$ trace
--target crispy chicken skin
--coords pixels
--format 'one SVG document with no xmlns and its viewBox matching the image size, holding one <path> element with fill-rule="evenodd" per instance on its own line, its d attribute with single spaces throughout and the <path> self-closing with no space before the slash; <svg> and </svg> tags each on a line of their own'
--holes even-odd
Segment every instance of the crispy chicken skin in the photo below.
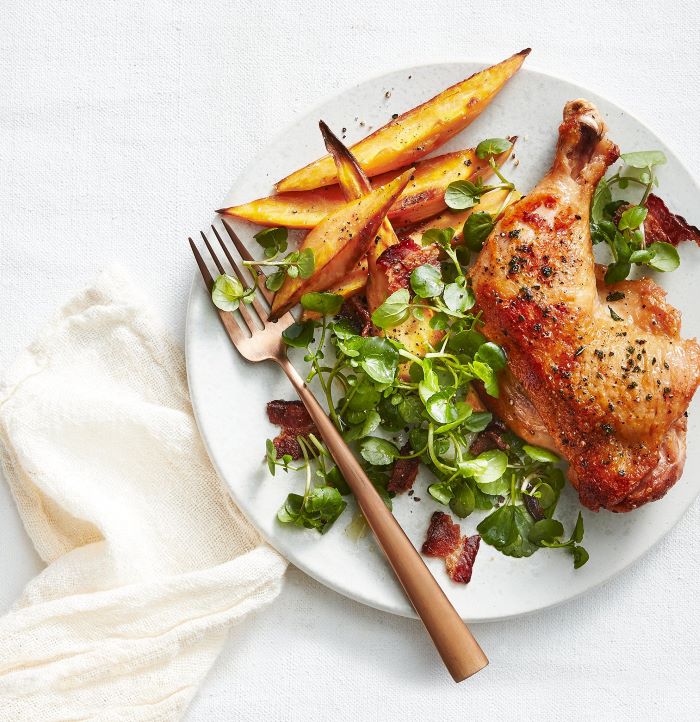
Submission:
<svg viewBox="0 0 700 722">
<path fill-rule="evenodd" d="M 589 206 L 596 184 L 619 154 L 617 146 L 605 138 L 606 127 L 596 108 L 583 99 L 567 103 L 553 166 L 534 191 L 508 209 L 493 231 L 473 269 L 472 278 L 477 301 L 485 320 L 484 333 L 504 346 L 509 359 L 510 376 L 505 378 L 506 391 L 500 405 L 516 419 L 509 419 L 517 432 L 531 428 L 530 440 L 554 447 L 570 464 L 569 476 L 585 506 L 597 511 L 600 507 L 624 512 L 661 497 L 681 474 L 685 453 L 685 412 L 700 380 L 700 348 L 696 341 L 680 338 L 680 313 L 665 302 L 665 293 L 650 279 L 622 282 L 606 288 L 594 263 L 589 230 Z M 624 300 L 607 301 L 608 294 L 615 289 L 625 294 Z"/>
</svg>

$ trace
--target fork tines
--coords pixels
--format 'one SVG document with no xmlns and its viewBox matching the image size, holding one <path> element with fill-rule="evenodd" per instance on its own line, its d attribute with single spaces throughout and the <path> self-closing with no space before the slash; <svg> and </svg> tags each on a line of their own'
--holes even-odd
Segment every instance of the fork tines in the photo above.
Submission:
<svg viewBox="0 0 700 722">
<path fill-rule="evenodd" d="M 269 313 L 255 297 L 251 304 L 241 303 L 238 309 L 244 322 L 251 334 L 260 328 L 264 328 L 268 320 Z M 225 243 L 216 226 L 212 225 L 211 228 L 233 271 L 246 290 L 252 287 L 249 279 L 239 266 Z M 214 287 L 214 280 L 205 261 L 191 236 L 189 242 L 197 264 L 209 291 Z M 232 240 L 235 247 L 243 260 L 250 261 L 254 260 L 229 223 L 223 220 L 223 224 Z M 211 258 L 220 274 L 229 273 L 221 262 L 204 232 L 202 230 L 201 236 Z M 265 276 L 257 267 L 254 271 L 247 267 L 248 272 L 257 274 L 259 280 L 257 289 L 270 304 L 272 300 L 272 293 L 264 286 Z M 254 309 L 256 314 L 250 312 L 250 306 Z M 257 314 L 257 320 L 254 320 L 253 316 Z"/>
</svg>

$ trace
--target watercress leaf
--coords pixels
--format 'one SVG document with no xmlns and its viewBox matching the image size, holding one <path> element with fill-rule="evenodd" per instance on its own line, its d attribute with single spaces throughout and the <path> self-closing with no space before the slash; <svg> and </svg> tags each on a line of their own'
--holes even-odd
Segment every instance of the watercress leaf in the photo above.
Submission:
<svg viewBox="0 0 700 722">
<path fill-rule="evenodd" d="M 574 568 L 578 569 L 584 565 L 589 559 L 589 555 L 585 548 L 581 546 L 575 546 L 572 550 L 574 561 Z"/>
<path fill-rule="evenodd" d="M 325 480 L 328 485 L 337 489 L 342 496 L 346 496 L 350 494 L 351 490 L 345 479 L 337 466 L 335 466 L 328 471 L 325 476 Z"/>
<path fill-rule="evenodd" d="M 463 287 L 457 283 L 450 283 L 445 286 L 443 294 L 443 299 L 447 307 L 452 311 L 456 313 L 461 313 L 473 307 L 475 303 L 475 298 L 472 290 L 470 286 Z"/>
<path fill-rule="evenodd" d="M 526 453 L 528 457 L 536 461 L 550 463 L 556 463 L 560 461 L 559 457 L 552 452 L 544 448 L 527 444 L 522 446 L 524 452 Z"/>
<path fill-rule="evenodd" d="M 453 493 L 450 485 L 446 483 L 436 483 L 428 486 L 428 492 L 434 499 L 440 503 L 447 505 L 450 501 L 452 499 Z"/>
<path fill-rule="evenodd" d="M 464 426 L 467 431 L 474 432 L 479 432 L 484 430 L 492 421 L 492 414 L 488 412 L 477 412 L 472 414 L 464 421 Z"/>
<path fill-rule="evenodd" d="M 450 336 L 448 340 L 447 347 L 451 352 L 467 354 L 473 356 L 481 346 L 487 342 L 487 338 L 477 331 L 472 329 L 460 331 Z"/>
<path fill-rule="evenodd" d="M 500 550 L 504 555 L 517 558 L 529 557 L 539 548 L 530 542 L 528 538 L 530 530 L 533 524 L 533 520 L 522 505 L 514 507 L 513 517 L 517 533 L 514 540 Z"/>
<path fill-rule="evenodd" d="M 666 155 L 662 152 L 655 149 L 650 151 L 639 151 L 621 154 L 620 158 L 630 167 L 641 169 L 652 168 L 657 165 L 661 165 L 667 162 Z"/>
<path fill-rule="evenodd" d="M 680 258 L 677 249 L 671 244 L 664 242 L 654 242 L 647 248 L 654 256 L 648 261 L 648 265 L 656 270 L 664 272 L 669 272 L 678 268 L 680 264 Z"/>
<path fill-rule="evenodd" d="M 489 365 L 494 371 L 498 371 L 504 369 L 507 363 L 505 354 L 502 348 L 498 345 L 492 342 L 486 342 L 480 346 L 475 355 L 475 359 Z"/>
<path fill-rule="evenodd" d="M 434 420 L 441 424 L 446 424 L 453 421 L 457 418 L 458 414 L 456 407 L 453 401 L 453 390 L 447 389 L 430 396 L 425 403 L 426 410 Z"/>
<path fill-rule="evenodd" d="M 358 345 L 360 366 L 367 374 L 371 378 L 379 384 L 391 384 L 394 380 L 398 366 L 399 354 L 393 344 L 385 337 L 372 336 L 364 338 L 360 337 Z"/>
<path fill-rule="evenodd" d="M 274 228 L 267 228 L 260 231 L 254 235 L 255 240 L 266 250 L 265 254 L 268 258 L 279 253 L 286 251 L 287 247 L 288 231 L 285 227 L 276 227 Z"/>
<path fill-rule="evenodd" d="M 266 457 L 267 465 L 271 475 L 273 476 L 275 475 L 276 465 L 275 463 L 276 459 L 276 449 L 272 440 L 268 439 L 266 441 Z"/>
<path fill-rule="evenodd" d="M 222 274 L 217 277 L 212 290 L 212 300 L 215 306 L 221 310 L 230 312 L 236 310 L 245 293 L 245 290 L 242 284 L 238 279 L 227 274 Z"/>
<path fill-rule="evenodd" d="M 302 307 L 310 311 L 316 312 L 325 315 L 336 315 L 339 311 L 345 299 L 340 295 L 327 292 L 311 292 L 302 295 L 301 300 Z"/>
<path fill-rule="evenodd" d="M 534 523 L 531 528 L 528 537 L 529 541 L 535 544 L 539 544 L 544 541 L 554 541 L 563 535 L 564 531 L 563 525 L 558 521 L 553 519 L 545 518 Z"/>
<path fill-rule="evenodd" d="M 333 322 L 331 326 L 333 334 L 338 338 L 345 340 L 358 335 L 350 320 L 343 318 Z"/>
<path fill-rule="evenodd" d="M 640 249 L 632 252 L 629 259 L 629 263 L 636 263 L 641 264 L 648 263 L 652 260 L 654 253 L 649 249 Z"/>
<path fill-rule="evenodd" d="M 289 346 L 297 348 L 306 348 L 313 339 L 315 324 L 312 320 L 307 320 L 300 322 L 295 322 L 282 332 L 282 337 L 285 343 Z"/>
<path fill-rule="evenodd" d="M 494 503 L 492 497 L 484 493 L 476 486 L 473 490 L 475 497 L 475 508 L 482 511 L 489 510 L 494 507 Z"/>
<path fill-rule="evenodd" d="M 435 244 L 445 247 L 449 246 L 451 242 L 455 232 L 453 228 L 448 227 L 446 228 L 435 228 L 429 229 L 423 233 L 421 240 L 423 246 Z"/>
<path fill-rule="evenodd" d="M 488 156 L 500 154 L 508 150 L 512 147 L 512 143 L 508 139 L 502 138 L 492 138 L 481 141 L 476 148 L 476 154 L 479 159 L 483 159 Z"/>
<path fill-rule="evenodd" d="M 607 268 L 604 278 L 606 284 L 612 284 L 624 280 L 629 274 L 631 270 L 631 264 L 627 262 L 623 262 L 621 263 L 611 263 Z"/>
<path fill-rule="evenodd" d="M 312 490 L 306 499 L 304 506 L 305 525 L 316 529 L 322 534 L 326 533 L 347 506 L 338 489 L 328 486 L 319 486 Z"/>
<path fill-rule="evenodd" d="M 438 434 L 443 433 L 459 426 L 472 414 L 472 409 L 471 405 L 463 401 L 456 401 L 455 406 L 456 414 L 453 420 L 447 422 L 435 429 L 435 433 Z"/>
<path fill-rule="evenodd" d="M 465 245 L 472 251 L 479 251 L 482 249 L 484 242 L 494 228 L 495 222 L 493 217 L 488 213 L 484 211 L 478 211 L 471 214 L 467 219 L 464 225 L 463 232 L 463 237 Z"/>
<path fill-rule="evenodd" d="M 548 509 L 554 505 L 558 499 L 558 495 L 548 483 L 542 483 L 537 487 L 536 496 L 537 500 L 542 509 Z"/>
<path fill-rule="evenodd" d="M 469 484 L 463 482 L 456 490 L 453 497 L 449 503 L 451 511 L 457 516 L 461 518 L 466 518 L 474 511 L 476 503 L 474 491 Z"/>
<path fill-rule="evenodd" d="M 410 395 L 405 395 L 398 406 L 399 413 L 406 424 L 416 424 L 421 422 L 423 406 L 417 397 Z"/>
<path fill-rule="evenodd" d="M 444 330 L 448 328 L 449 322 L 449 317 L 445 313 L 439 312 L 432 315 L 429 321 L 430 327 L 435 330 Z"/>
<path fill-rule="evenodd" d="M 429 264 L 424 264 L 414 269 L 410 276 L 410 284 L 415 294 L 422 298 L 431 298 L 439 295 L 443 292 L 444 285 L 442 281 L 440 270 L 434 266 Z"/>
<path fill-rule="evenodd" d="M 313 275 L 315 268 L 315 259 L 313 250 L 310 247 L 300 252 L 297 264 L 299 275 L 302 279 L 307 279 Z"/>
<path fill-rule="evenodd" d="M 590 218 L 592 223 L 597 223 L 605 218 L 605 209 L 612 201 L 612 196 L 609 185 L 603 177 L 599 182 L 595 190 L 591 206 Z"/>
<path fill-rule="evenodd" d="M 388 329 L 399 325 L 403 323 L 409 318 L 410 312 L 409 306 L 410 300 L 410 295 L 408 289 L 402 288 L 393 293 L 376 309 L 372 315 L 372 322 L 381 329 Z"/>
<path fill-rule="evenodd" d="M 461 180 L 459 181 L 454 181 L 448 185 L 444 195 L 445 204 L 450 208 L 454 210 L 462 210 L 470 208 L 478 203 L 483 192 L 483 188 L 469 181 Z"/>
<path fill-rule="evenodd" d="M 618 223 L 618 227 L 620 230 L 640 228 L 646 218 L 648 212 L 646 207 L 637 205 L 630 207 L 623 212 Z"/>
<path fill-rule="evenodd" d="M 360 452 L 363 458 L 371 464 L 378 466 L 384 466 L 389 464 L 399 456 L 399 451 L 395 445 L 389 441 L 378 437 L 367 437 L 360 442 Z"/>
<path fill-rule="evenodd" d="M 351 441 L 368 436 L 377 429 L 381 421 L 380 415 L 376 410 L 372 409 L 366 413 L 364 418 L 361 422 L 350 427 L 344 435 L 345 441 Z"/>
<path fill-rule="evenodd" d="M 427 363 L 428 362 L 424 361 L 423 372 L 423 378 L 420 380 L 418 389 L 420 397 L 424 404 L 427 404 L 428 400 L 435 394 L 439 392 L 440 388 L 438 376 Z"/>
<path fill-rule="evenodd" d="M 611 202 L 606 205 L 603 211 L 603 215 L 604 219 L 608 221 L 612 221 L 616 215 L 619 208 L 623 206 L 627 205 L 627 201 L 623 200 L 617 200 Z"/>
<path fill-rule="evenodd" d="M 505 476 L 490 482 L 476 482 L 479 490 L 490 496 L 502 496 L 507 494 L 510 489 L 510 482 Z"/>
<path fill-rule="evenodd" d="M 280 508 L 277 513 L 278 520 L 283 523 L 294 523 L 303 526 L 303 524 L 299 522 L 303 509 L 304 497 L 298 494 L 290 493 L 287 497 L 284 504 Z"/>
<path fill-rule="evenodd" d="M 584 534 L 584 526 L 582 514 L 579 510 L 577 519 L 571 538 L 572 541 L 579 543 L 582 541 Z"/>
<path fill-rule="evenodd" d="M 265 285 L 267 289 L 274 292 L 278 291 L 281 287 L 285 279 L 286 275 L 285 270 L 280 270 L 268 276 L 265 282 Z"/>
<path fill-rule="evenodd" d="M 298 266 L 294 265 L 288 265 L 286 268 L 286 274 L 291 278 L 297 278 L 299 275 L 299 270 Z"/>
<path fill-rule="evenodd" d="M 481 462 L 484 466 L 475 472 L 474 477 L 476 482 L 479 486 L 496 481 L 502 477 L 506 470 L 508 465 L 508 457 L 506 453 L 498 449 L 493 449 L 481 453 L 476 457 L 476 461 Z"/>
<path fill-rule="evenodd" d="M 518 535 L 518 530 L 516 526 L 514 515 L 515 506 L 507 504 L 498 508 L 482 520 L 477 527 L 478 532 L 486 543 L 498 549 L 501 549 L 514 541 Z"/>
<path fill-rule="evenodd" d="M 474 375 L 483 382 L 484 387 L 488 394 L 498 399 L 499 394 L 499 388 L 496 373 L 490 366 L 480 361 L 475 360 L 469 365 Z"/>
<path fill-rule="evenodd" d="M 361 377 L 353 390 L 353 393 L 348 402 L 348 409 L 352 411 L 365 412 L 377 406 L 381 397 L 381 392 L 376 388 L 372 379 L 365 374 L 361 374 Z M 360 419 L 364 419 L 364 414 Z"/>
</svg>

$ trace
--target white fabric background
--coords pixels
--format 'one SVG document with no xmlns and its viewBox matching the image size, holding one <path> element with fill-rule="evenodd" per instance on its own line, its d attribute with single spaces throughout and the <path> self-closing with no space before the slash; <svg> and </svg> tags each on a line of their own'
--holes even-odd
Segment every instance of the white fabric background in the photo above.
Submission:
<svg viewBox="0 0 700 722">
<path fill-rule="evenodd" d="M 132 267 L 172 330 L 182 339 L 192 264 L 184 238 L 205 225 L 240 169 L 270 136 L 322 97 L 377 72 L 413 63 L 464 58 L 497 60 L 530 44 L 534 50 L 526 64 L 580 82 L 633 110 L 696 169 L 700 164 L 697 118 L 700 114 L 700 8 L 689 1 L 486 3 L 446 0 L 440 3 L 304 0 L 271 3 L 216 0 L 76 3 L 65 0 L 3 0 L 0 21 L 0 366 L 5 366 L 36 333 L 60 302 L 114 258 Z M 698 602 L 700 595 L 700 506 L 697 502 L 673 532 L 634 567 L 609 584 L 564 607 L 517 621 L 478 627 L 476 631 L 492 662 L 489 669 L 458 687 L 450 682 L 418 623 L 385 615 L 339 597 L 292 569 L 279 600 L 232 631 L 233 640 L 188 712 L 189 721 L 331 719 L 344 720 L 601 719 L 688 720 L 700 717 Z M 41 566 L 19 523 L 5 484 L 0 490 L 0 612 L 7 608 Z"/>
</svg>

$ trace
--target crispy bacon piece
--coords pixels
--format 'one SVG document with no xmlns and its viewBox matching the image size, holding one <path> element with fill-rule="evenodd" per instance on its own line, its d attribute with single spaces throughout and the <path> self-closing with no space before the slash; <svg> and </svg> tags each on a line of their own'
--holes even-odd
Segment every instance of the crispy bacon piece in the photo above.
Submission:
<svg viewBox="0 0 700 722">
<path fill-rule="evenodd" d="M 349 321 L 357 333 L 364 337 L 372 335 L 373 327 L 369 310 L 366 300 L 364 296 L 354 296 L 345 300 L 337 317 Z"/>
<path fill-rule="evenodd" d="M 399 459 L 395 462 L 387 488 L 388 492 L 403 493 L 411 489 L 416 479 L 419 468 L 420 461 L 418 457 L 411 459 Z M 400 451 L 401 455 L 406 455 L 414 451 L 409 444 L 405 444 Z"/>
<path fill-rule="evenodd" d="M 428 264 L 439 267 L 439 250 L 437 246 L 431 245 L 422 247 L 409 238 L 405 238 L 398 243 L 386 249 L 377 260 L 377 268 L 383 272 L 386 279 L 385 297 L 402 288 L 409 288 L 409 278 L 412 271 L 421 265 Z"/>
<path fill-rule="evenodd" d="M 476 534 L 469 537 L 465 536 L 461 537 L 460 542 L 456 549 L 449 555 L 445 558 L 447 573 L 453 581 L 466 584 L 471 580 L 474 562 L 480 546 L 480 535 Z"/>
<path fill-rule="evenodd" d="M 452 522 L 448 514 L 441 512 L 433 512 L 422 551 L 427 556 L 444 558 L 448 575 L 453 581 L 466 584 L 471 580 L 473 566 L 480 544 L 480 538 L 478 534 L 470 537 L 462 536 L 460 526 Z"/>
<path fill-rule="evenodd" d="M 457 548 L 460 538 L 460 528 L 458 524 L 452 523 L 450 516 L 442 512 L 436 511 L 432 515 L 426 536 L 426 539 L 422 547 L 422 553 L 428 556 L 445 558 Z"/>
<path fill-rule="evenodd" d="M 644 226 L 647 243 L 660 241 L 670 243 L 675 246 L 685 241 L 693 241 L 700 247 L 700 230 L 696 227 L 689 224 L 682 216 L 672 213 L 661 198 L 651 193 L 646 202 L 648 214 L 644 222 Z"/>
<path fill-rule="evenodd" d="M 497 449 L 507 451 L 510 447 L 503 438 L 503 434 L 506 429 L 505 425 L 499 420 L 494 420 L 482 431 L 476 436 L 469 449 L 470 453 L 476 456 L 486 451 Z"/>
<path fill-rule="evenodd" d="M 282 427 L 281 433 L 273 441 L 278 457 L 288 454 L 295 460 L 299 459 L 303 456 L 301 447 L 297 440 L 297 436 L 306 436 L 310 433 L 318 434 L 316 427 L 302 402 L 298 400 L 291 401 L 281 400 L 274 400 L 267 403 L 267 412 L 269 421 L 273 424 Z"/>
</svg>

